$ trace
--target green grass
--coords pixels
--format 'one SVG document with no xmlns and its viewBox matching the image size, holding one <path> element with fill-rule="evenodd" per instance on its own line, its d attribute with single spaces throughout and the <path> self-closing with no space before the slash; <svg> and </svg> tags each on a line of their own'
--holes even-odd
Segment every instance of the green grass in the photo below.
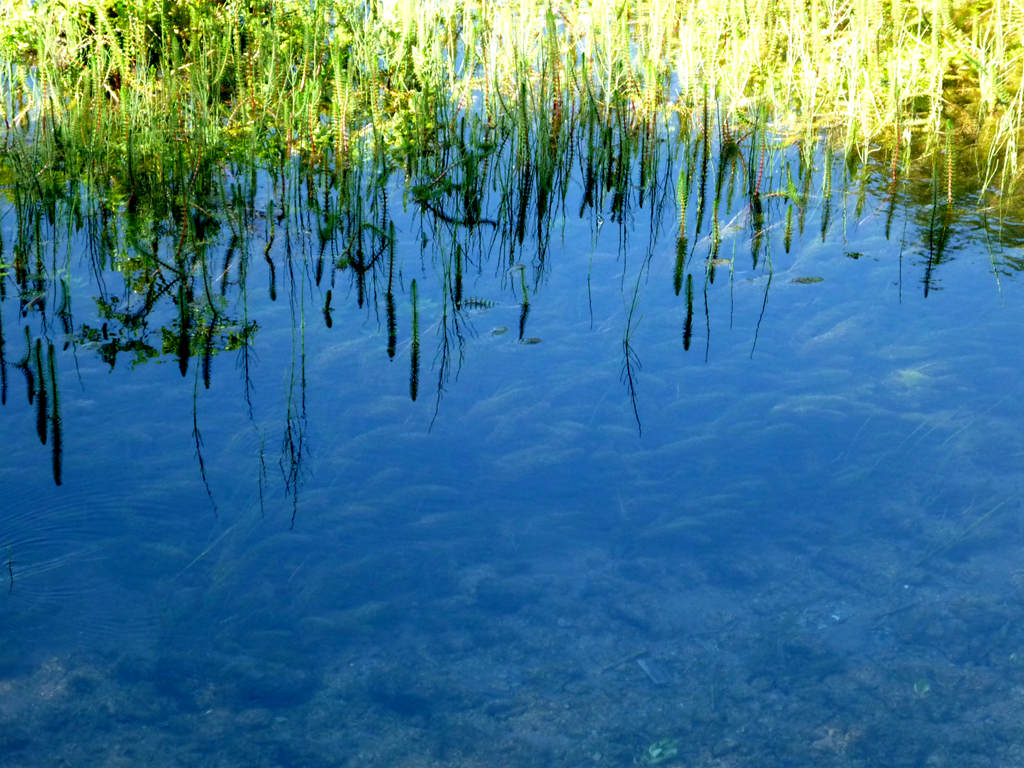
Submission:
<svg viewBox="0 0 1024 768">
<path fill-rule="evenodd" d="M 422 156 L 439 151 L 439 131 L 454 129 L 469 109 L 495 130 L 525 134 L 558 152 L 568 120 L 577 109 L 639 127 L 673 111 L 690 118 L 709 92 L 723 119 L 737 127 L 765 110 L 775 130 L 804 141 L 822 130 L 848 151 L 879 145 L 914 156 L 944 145 L 947 129 L 974 152 L 984 186 L 1011 187 L 1019 172 L 1024 9 L 1008 2 L 847 2 L 748 0 L 516 3 L 393 0 L 389 2 L 281 2 L 0 0 L 0 49 L 6 86 L 0 112 L 8 146 L 22 137 L 55 143 L 69 171 L 93 170 L 129 198 L 143 183 L 160 178 L 167 163 L 201 164 L 206 158 L 266 160 L 289 154 L 339 173 L 361 162 L 384 163 L 415 172 Z M 538 162 L 536 173 L 552 177 L 554 162 Z"/>
<path fill-rule="evenodd" d="M 16 293 L 22 314 L 27 353 L 19 364 L 36 409 L 36 433 L 52 449 L 55 481 L 61 481 L 62 425 L 53 343 L 96 352 L 110 367 L 165 358 L 193 377 L 195 450 L 205 479 L 198 402 L 228 358 L 238 365 L 251 414 L 250 354 L 260 327 L 247 299 L 254 290 L 292 311 L 292 358 L 281 462 L 287 488 L 297 494 L 305 445 L 305 324 L 331 324 L 336 305 L 349 301 L 382 319 L 382 357 L 408 357 L 410 399 L 434 392 L 434 411 L 461 361 L 482 274 L 495 276 L 482 300 L 519 304 L 519 341 L 530 342 L 531 306 L 542 307 L 550 257 L 570 217 L 590 220 L 595 243 L 600 226 L 618 226 L 622 279 L 622 376 L 639 426 L 641 300 L 649 283 L 679 297 L 679 347 L 708 355 L 715 290 L 731 292 L 735 271 L 767 273 L 757 324 L 769 313 L 774 252 L 813 232 L 823 240 L 872 200 L 898 255 L 919 262 L 925 293 L 939 287 L 945 264 L 964 238 L 984 238 L 996 281 L 1024 265 L 997 252 L 1016 235 L 1000 221 L 1020 214 L 1016 143 L 1020 130 L 1020 12 L 992 4 L 973 17 L 957 6 L 642 3 L 581 5 L 412 3 L 381 5 L 192 3 L 89 4 L 0 0 L 0 218 L 0 302 Z M 80 275 L 83 257 L 96 281 L 73 295 L 69 275 Z M 626 240 L 646 215 L 651 235 L 644 249 Z M 676 239 L 667 264 L 653 257 L 659 236 Z"/>
<path fill-rule="evenodd" d="M 0 187 L 11 205 L 13 248 L 0 243 L 0 262 L 28 308 L 41 295 L 75 341 L 96 346 L 107 361 L 174 357 L 183 375 L 198 357 L 205 388 L 217 353 L 247 351 L 257 329 L 244 301 L 234 305 L 225 297 L 236 287 L 244 298 L 253 259 L 267 262 L 270 300 L 290 293 L 291 266 L 273 258 L 282 242 L 302 244 L 328 326 L 335 301 L 348 294 L 361 306 L 384 298 L 389 358 L 410 330 L 415 340 L 409 390 L 419 391 L 419 330 L 437 322 L 446 346 L 437 357 L 442 382 L 464 334 L 464 278 L 490 258 L 522 302 L 521 340 L 532 298 L 543 283 L 550 240 L 571 215 L 624 223 L 643 210 L 657 232 L 667 204 L 679 215 L 670 283 L 686 307 L 679 334 L 688 348 L 711 285 L 732 275 L 737 253 L 719 251 L 724 240 L 748 224 L 751 267 L 772 271 L 772 246 L 787 248 L 819 211 L 821 239 L 854 196 L 860 218 L 869 187 L 884 201 L 887 238 L 897 204 L 917 202 L 922 212 L 902 244 L 920 241 L 927 247 L 926 292 L 945 261 L 964 203 L 980 210 L 992 254 L 1014 233 L 999 221 L 1022 210 L 1016 187 L 1021 91 L 1021 10 L 1000 4 L 654 2 L 568 4 L 415 2 L 372 3 L 106 2 L 0 0 Z M 122 296 L 100 289 L 92 323 L 72 323 L 67 275 L 73 233 L 83 231 L 97 274 L 113 269 L 125 280 Z M 394 253 L 397 208 L 419 222 L 423 261 L 437 264 L 443 295 L 399 300 L 407 256 Z M 631 297 L 650 268 L 652 244 L 631 268 Z M 623 350 L 630 374 L 630 334 L 643 316 L 631 300 Z M 155 339 L 146 318 L 167 302 L 174 306 Z M 995 278 L 1021 266 L 993 254 Z M 409 330 L 396 320 L 405 306 L 417 321 Z"/>
</svg>

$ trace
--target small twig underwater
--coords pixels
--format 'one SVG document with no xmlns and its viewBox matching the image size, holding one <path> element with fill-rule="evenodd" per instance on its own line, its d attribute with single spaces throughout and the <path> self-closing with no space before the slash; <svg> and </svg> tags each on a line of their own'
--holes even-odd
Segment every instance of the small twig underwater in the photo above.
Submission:
<svg viewBox="0 0 1024 768">
<path fill-rule="evenodd" d="M 236 521 L 219 535 L 205 548 L 176 574 L 174 578 L 178 578 L 191 568 L 197 563 L 204 558 L 233 530 L 237 527 L 240 521 Z"/>
<path fill-rule="evenodd" d="M 933 558 L 948 551 L 963 541 L 974 531 L 1008 503 L 1011 499 L 1007 498 L 998 502 L 986 512 L 979 516 L 958 534 L 930 550 L 915 563 L 915 567 L 919 567 Z"/>
</svg>

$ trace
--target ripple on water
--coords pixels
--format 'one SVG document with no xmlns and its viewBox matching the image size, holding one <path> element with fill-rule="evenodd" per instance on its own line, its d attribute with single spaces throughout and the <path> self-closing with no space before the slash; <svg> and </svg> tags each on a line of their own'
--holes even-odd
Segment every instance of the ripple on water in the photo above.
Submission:
<svg viewBox="0 0 1024 768">
<path fill-rule="evenodd" d="M 3 604 L 5 632 L 0 642 L 0 656 L 27 664 L 42 654 L 82 649 L 124 648 L 150 641 L 158 628 L 160 613 L 158 605 L 162 574 L 172 574 L 184 544 L 176 545 L 160 531 L 146 535 L 139 529 L 152 520 L 171 520 L 182 515 L 173 499 L 137 501 L 112 493 L 100 478 L 84 482 L 71 493 L 65 488 L 43 488 L 14 508 L 0 512 L 0 600 Z"/>
</svg>

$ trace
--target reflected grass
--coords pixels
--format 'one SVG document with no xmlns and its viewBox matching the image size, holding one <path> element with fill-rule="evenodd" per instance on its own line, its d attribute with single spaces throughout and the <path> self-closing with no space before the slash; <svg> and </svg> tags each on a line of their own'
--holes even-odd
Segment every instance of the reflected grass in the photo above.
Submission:
<svg viewBox="0 0 1024 768">
<path fill-rule="evenodd" d="M 386 359 L 409 354 L 409 398 L 422 400 L 428 359 L 436 376 L 434 415 L 476 332 L 470 312 L 485 302 L 518 307 L 518 341 L 534 342 L 553 254 L 565 249 L 566 221 L 574 217 L 590 222 L 592 255 L 602 227 L 615 228 L 621 271 L 621 374 L 639 429 L 642 301 L 652 275 L 678 298 L 677 347 L 710 358 L 714 291 L 728 290 L 730 329 L 736 281 L 762 276 L 751 355 L 771 302 L 772 275 L 801 240 L 833 237 L 857 220 L 883 214 L 901 259 L 920 267 L 925 295 L 939 288 L 954 251 L 981 215 L 996 280 L 1022 267 L 999 250 L 1021 243 L 1020 231 L 1004 224 L 1015 205 L 1020 40 L 1013 27 L 1020 11 L 988 3 L 973 17 L 959 4 L 910 8 L 898 3 L 855 2 L 827 14 L 821 5 L 632 2 L 577 5 L 413 3 L 101 3 L 0 1 L 1 216 L 0 303 L 13 296 L 23 323 L 0 329 L 0 341 L 25 333 L 41 441 L 51 423 L 55 479 L 60 482 L 61 423 L 56 390 L 41 384 L 59 346 L 93 350 L 111 367 L 168 358 L 207 391 L 225 359 L 237 362 L 253 427 L 252 349 L 261 332 L 251 294 L 289 305 L 292 357 L 281 464 L 288 488 L 298 490 L 305 446 L 305 325 L 320 321 L 329 330 L 346 303 L 375 314 L 386 333 Z M 93 277 L 88 296 L 73 296 L 68 274 L 79 274 L 81 258 Z M 666 269 L 655 256 L 674 216 L 672 262 Z M 193 411 L 196 454 L 202 458 L 199 419 Z M 594 298 L 588 271 L 587 294 L 592 323 Z"/>
</svg>

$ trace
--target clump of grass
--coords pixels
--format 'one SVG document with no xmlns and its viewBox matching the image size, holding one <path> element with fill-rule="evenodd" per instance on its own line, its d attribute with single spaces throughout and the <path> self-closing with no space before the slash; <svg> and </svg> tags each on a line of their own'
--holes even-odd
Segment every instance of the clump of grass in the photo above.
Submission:
<svg viewBox="0 0 1024 768">
<path fill-rule="evenodd" d="M 833 8 L 817 0 L 779 4 L 761 0 L 596 0 L 575 4 L 524 0 L 515 4 L 397 0 L 287 0 L 266 4 L 243 0 L 0 0 L 0 180 L 13 191 L 22 231 L 60 219 L 90 222 L 97 261 L 113 260 L 150 309 L 161 296 L 175 297 L 176 322 L 157 347 L 138 338 L 107 349 L 111 360 L 128 351 L 138 360 L 173 351 L 184 375 L 192 356 L 200 355 L 206 385 L 217 349 L 245 348 L 252 326 L 223 312 L 212 285 L 207 247 L 226 226 L 233 245 L 219 273 L 237 271 L 243 284 L 251 231 L 256 225 L 256 173 L 270 175 L 276 205 L 310 211 L 317 220 L 316 282 L 329 275 L 323 317 L 329 322 L 337 264 L 350 269 L 359 306 L 375 289 L 374 274 L 385 262 L 390 357 L 397 348 L 393 220 L 388 211 L 387 183 L 394 173 L 404 176 L 403 203 L 421 211 L 422 237 L 443 253 L 452 323 L 458 323 L 464 273 L 489 237 L 507 272 L 535 242 L 534 262 L 542 272 L 553 218 L 564 216 L 572 169 L 579 167 L 583 190 L 578 214 L 598 210 L 621 223 L 635 207 L 649 207 L 653 223 L 670 186 L 664 171 L 680 158 L 676 196 L 681 216 L 672 277 L 673 292 L 691 297 L 691 257 L 701 237 L 708 238 L 707 282 L 713 282 L 725 225 L 738 215 L 732 198 L 740 193 L 751 225 L 750 259 L 770 263 L 771 196 L 784 203 L 784 246 L 804 227 L 815 155 L 824 137 L 827 166 L 841 147 L 848 164 L 887 168 L 892 193 L 899 178 L 928 181 L 921 201 L 946 205 L 932 262 L 941 262 L 953 197 L 996 187 L 1011 193 L 1016 179 L 1021 111 L 1022 11 L 1001 1 L 909 3 L 856 0 Z M 272 245 L 289 216 L 269 203 L 261 221 L 272 299 L 278 280 Z M 23 247 L 12 254 L 16 282 L 27 297 L 34 255 Z M 143 312 L 104 305 L 111 321 L 123 325 L 127 339 Z M 832 170 L 825 175 L 822 238 L 829 226 Z M 794 168 L 771 159 L 795 142 Z M 691 199 L 697 212 L 690 232 L 684 215 Z M 767 163 L 786 178 L 765 178 Z"/>
<path fill-rule="evenodd" d="M 771 123 L 805 139 L 825 127 L 845 147 L 880 141 L 897 148 L 915 134 L 938 147 L 947 120 L 959 139 L 977 144 L 984 184 L 1008 187 L 1017 179 L 1024 104 L 1022 78 L 1024 10 L 1008 2 L 857 0 L 847 3 L 716 0 L 593 0 L 580 4 L 529 0 L 514 4 L 400 0 L 256 3 L 248 0 L 0 0 L 0 54 L 7 97 L 0 106 L 8 145 L 20 130 L 37 142 L 54 141 L 68 169 L 96 168 L 103 183 L 112 177 L 128 196 L 160 176 L 169 155 L 183 145 L 194 158 L 266 160 L 289 154 L 340 173 L 358 163 L 387 161 L 414 174 L 421 157 L 443 151 L 438 132 L 474 110 L 489 124 L 512 132 L 523 107 L 541 118 L 530 137 L 556 152 L 563 148 L 573 109 L 595 109 L 607 124 L 614 119 L 650 129 L 665 110 L 700 111 L 707 91 L 732 119 L 767 106 Z M 534 171 L 545 190 L 552 186 L 553 164 L 540 155 Z"/>
<path fill-rule="evenodd" d="M 662 203 L 675 192 L 680 218 L 671 275 L 685 350 L 692 345 L 695 316 L 708 358 L 716 265 L 730 282 L 739 255 L 730 233 L 749 229 L 750 266 L 769 271 L 760 314 L 764 318 L 771 282 L 772 250 L 803 234 L 808 209 L 821 208 L 821 238 L 828 232 L 834 172 L 842 201 L 857 195 L 859 219 L 871 176 L 888 183 L 891 204 L 900 179 L 925 180 L 926 290 L 941 272 L 956 214 L 951 202 L 969 179 L 953 118 L 928 145 L 930 98 L 894 100 L 895 128 L 849 120 L 809 84 L 792 86 L 799 48 L 781 48 L 787 17 L 765 6 L 749 7 L 747 18 L 763 13 L 778 72 L 763 63 L 746 96 L 728 86 L 728 61 L 693 59 L 694 74 L 679 69 L 686 30 L 715 21 L 684 5 L 592 4 L 586 7 L 411 5 L 402 0 L 391 5 L 279 4 L 262 10 L 238 3 L 59 6 L 69 30 L 22 46 L 4 64 L 2 181 L 15 209 L 10 281 L 35 317 L 63 269 L 54 253 L 80 231 L 99 275 L 112 268 L 124 279 L 112 290 L 97 282 L 97 318 L 38 312 L 47 346 L 36 339 L 26 378 L 47 370 L 42 352 L 59 333 L 97 349 L 107 363 L 173 357 L 184 377 L 192 366 L 196 402 L 220 367 L 217 354 L 237 351 L 249 399 L 249 346 L 258 328 L 245 303 L 248 269 L 266 262 L 269 299 L 289 302 L 296 330 L 281 462 L 286 488 L 297 495 L 304 442 L 304 297 L 320 290 L 325 325 L 331 327 L 332 299 L 383 311 L 387 358 L 408 352 L 410 399 L 421 395 L 421 343 L 435 340 L 438 402 L 451 366 L 458 365 L 472 301 L 463 285 L 490 260 L 505 292 L 521 298 L 518 339 L 527 343 L 531 301 L 542 301 L 547 245 L 576 179 L 582 183 L 578 215 L 618 222 L 624 275 L 635 273 L 623 334 L 623 376 L 639 427 L 638 384 L 641 289 L 651 271 Z M 440 285 L 402 278 L 412 273 L 395 247 L 397 198 L 419 230 L 421 264 L 433 263 Z M 37 430 L 42 441 L 49 410 L 58 483 L 61 423 L 56 394 L 30 380 L 27 392 L 39 402 Z M 639 208 L 651 216 L 650 244 L 638 267 L 624 240 Z M 830 46 L 810 33 L 826 16 L 810 14 L 802 31 L 819 54 Z M 313 284 L 296 287 L 293 253 L 301 257 Z M 820 199 L 811 184 L 821 156 L 826 168 Z M 199 420 L 193 412 L 197 459 L 202 462 Z M 845 163 L 832 164 L 835 147 L 845 147 Z M 749 34 L 743 25 L 721 34 Z"/>
</svg>

